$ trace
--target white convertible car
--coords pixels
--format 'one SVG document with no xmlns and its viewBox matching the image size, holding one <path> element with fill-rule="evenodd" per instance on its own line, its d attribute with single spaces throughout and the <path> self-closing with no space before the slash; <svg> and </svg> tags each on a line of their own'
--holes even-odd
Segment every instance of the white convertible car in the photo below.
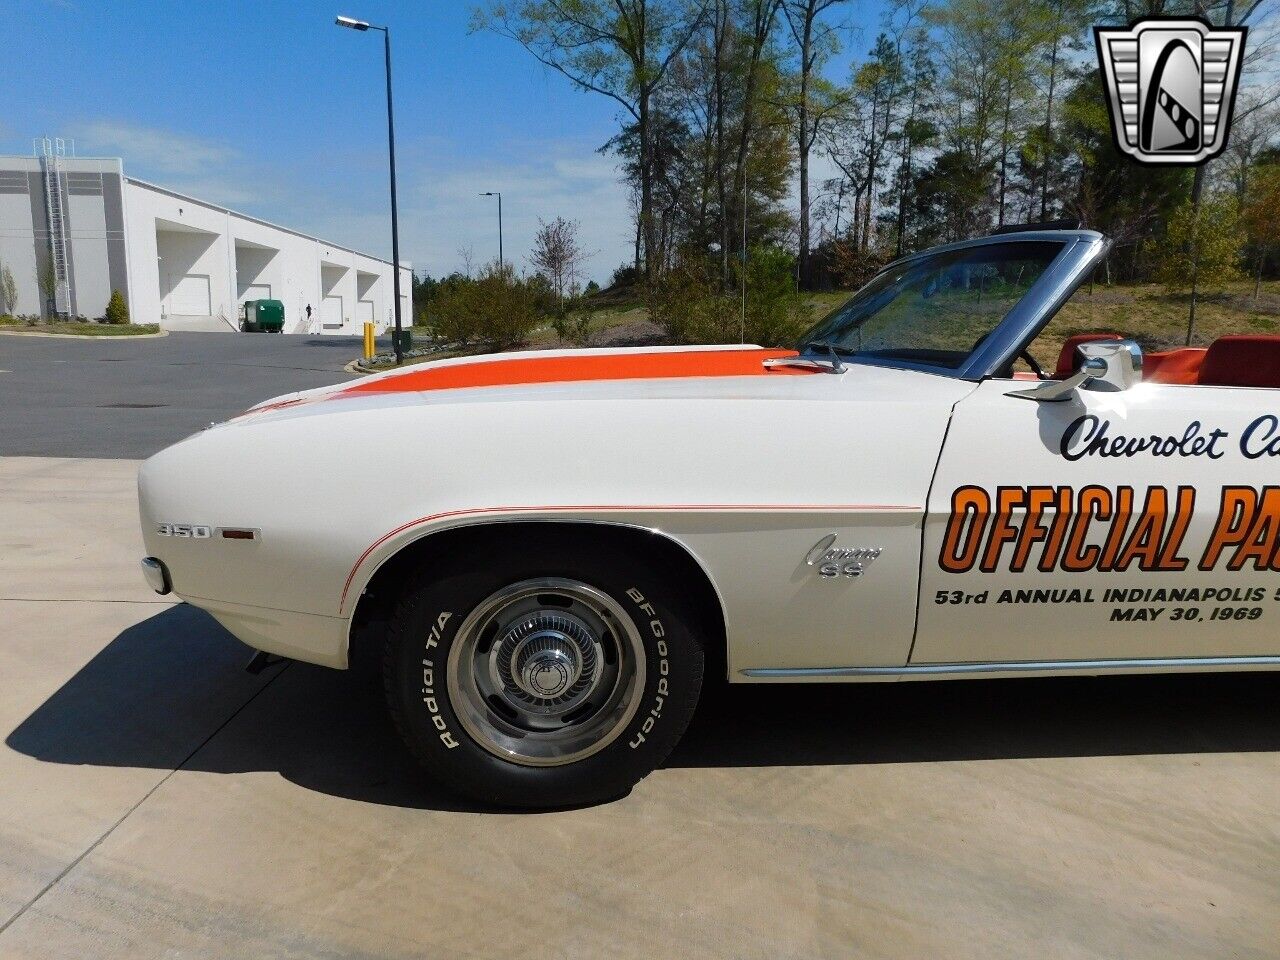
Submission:
<svg viewBox="0 0 1280 960">
<path fill-rule="evenodd" d="M 1057 370 L 1041 371 L 1027 348 L 1106 252 L 1106 238 L 1083 230 L 1008 234 L 930 250 L 895 263 L 807 334 L 797 351 L 738 346 L 518 353 L 442 361 L 274 399 L 176 444 L 144 463 L 139 482 L 148 581 L 207 611 L 254 649 L 342 669 L 357 652 L 381 657 L 389 706 L 412 752 L 454 788 L 488 801 L 533 807 L 618 797 L 663 761 L 691 720 L 705 669 L 742 684 L 1280 668 L 1280 336 L 1223 337 L 1207 348 L 1146 354 L 1120 331 L 1072 336 Z"/>
</svg>

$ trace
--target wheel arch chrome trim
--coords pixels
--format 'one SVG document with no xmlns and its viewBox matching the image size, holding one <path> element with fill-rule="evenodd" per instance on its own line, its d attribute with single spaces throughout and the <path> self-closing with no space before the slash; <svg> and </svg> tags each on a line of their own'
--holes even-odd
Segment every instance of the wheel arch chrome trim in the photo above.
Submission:
<svg viewBox="0 0 1280 960">
<path fill-rule="evenodd" d="M 535 513 L 531 511 L 527 513 L 473 512 L 469 515 L 444 515 L 435 523 L 418 526 L 413 535 L 398 543 L 360 578 L 358 590 L 354 579 L 369 556 L 362 557 L 353 569 L 342 598 L 339 615 L 347 620 L 348 643 L 360 595 L 385 566 L 405 551 L 423 543 L 435 535 L 466 529 L 475 529 L 511 524 L 546 523 L 564 526 L 592 526 L 611 527 L 655 536 L 680 550 L 703 576 L 714 597 L 722 629 L 727 633 L 728 609 L 723 593 L 704 560 L 684 541 L 660 528 L 630 521 L 593 517 L 565 516 L 545 512 Z M 724 639 L 727 648 L 727 635 Z"/>
</svg>

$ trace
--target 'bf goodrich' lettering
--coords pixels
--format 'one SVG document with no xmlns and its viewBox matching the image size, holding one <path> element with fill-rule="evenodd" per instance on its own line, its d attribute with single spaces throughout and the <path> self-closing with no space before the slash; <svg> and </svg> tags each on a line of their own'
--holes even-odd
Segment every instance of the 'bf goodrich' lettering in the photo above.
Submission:
<svg viewBox="0 0 1280 960">
<path fill-rule="evenodd" d="M 666 699 L 669 694 L 669 677 L 670 669 L 665 629 L 655 609 L 637 588 L 633 587 L 627 590 L 627 595 L 648 618 L 648 627 L 656 642 L 659 678 L 652 705 L 639 730 L 629 744 L 633 750 L 643 744 L 661 716 Z"/>
</svg>

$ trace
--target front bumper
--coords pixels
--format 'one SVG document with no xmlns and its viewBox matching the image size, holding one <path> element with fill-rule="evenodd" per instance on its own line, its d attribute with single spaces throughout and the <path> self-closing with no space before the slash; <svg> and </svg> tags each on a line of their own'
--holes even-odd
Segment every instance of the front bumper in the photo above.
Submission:
<svg viewBox="0 0 1280 960">
<path fill-rule="evenodd" d="M 146 557 L 141 562 L 143 574 L 149 586 L 159 595 L 168 595 L 172 590 L 172 585 L 168 570 L 163 561 L 153 557 Z"/>
</svg>

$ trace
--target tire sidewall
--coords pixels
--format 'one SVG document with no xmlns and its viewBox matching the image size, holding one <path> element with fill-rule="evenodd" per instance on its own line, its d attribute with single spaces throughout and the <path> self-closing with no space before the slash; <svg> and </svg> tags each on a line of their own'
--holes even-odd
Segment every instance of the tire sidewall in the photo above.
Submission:
<svg viewBox="0 0 1280 960">
<path fill-rule="evenodd" d="M 592 549 L 589 560 L 579 551 L 556 550 L 551 557 L 544 551 L 537 562 L 501 559 L 484 564 L 464 561 L 453 575 L 425 582 L 410 590 L 392 620 L 388 651 L 387 692 L 396 719 L 415 754 L 454 787 L 486 801 L 515 806 L 571 805 L 609 799 L 626 793 L 633 784 L 663 762 L 686 727 L 699 695 L 704 657 L 674 591 L 631 555 Z M 525 580 L 549 577 L 577 580 L 610 596 L 634 623 L 645 655 L 645 683 L 636 710 L 610 743 L 585 758 L 562 766 L 530 766 L 499 758 L 470 737 L 460 721 L 449 696 L 449 658 L 459 630 L 475 607 L 501 588 Z"/>
</svg>

